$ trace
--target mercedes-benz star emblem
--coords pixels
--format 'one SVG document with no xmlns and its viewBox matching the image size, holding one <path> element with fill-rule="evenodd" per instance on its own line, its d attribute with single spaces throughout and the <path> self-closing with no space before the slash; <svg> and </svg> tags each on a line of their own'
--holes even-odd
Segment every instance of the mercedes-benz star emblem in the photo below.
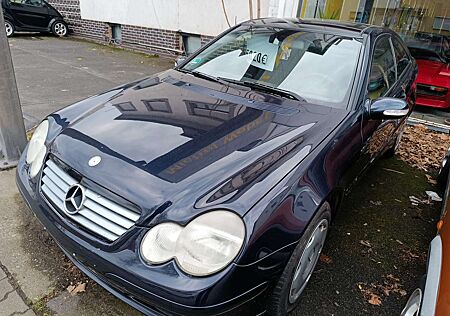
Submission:
<svg viewBox="0 0 450 316">
<path fill-rule="evenodd" d="M 77 214 L 82 208 L 85 201 L 85 189 L 81 186 L 79 184 L 75 184 L 67 192 L 64 204 L 65 210 L 68 214 L 73 215 Z"/>
<path fill-rule="evenodd" d="M 90 167 L 94 167 L 98 165 L 101 161 L 102 160 L 100 156 L 95 156 L 91 158 L 88 163 Z"/>
</svg>

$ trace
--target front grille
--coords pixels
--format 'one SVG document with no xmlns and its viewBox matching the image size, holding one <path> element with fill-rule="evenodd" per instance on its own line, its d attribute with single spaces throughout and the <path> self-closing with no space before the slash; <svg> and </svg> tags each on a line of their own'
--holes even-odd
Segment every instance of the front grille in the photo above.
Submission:
<svg viewBox="0 0 450 316">
<path fill-rule="evenodd" d="M 66 211 L 65 202 L 69 189 L 75 185 L 79 185 L 79 181 L 73 178 L 53 161 L 48 160 L 44 169 L 42 178 L 41 189 L 43 193 L 48 199 L 61 213 L 80 226 L 85 229 L 111 242 L 115 241 L 134 225 L 141 215 L 126 208 L 96 193 L 89 189 L 84 188 L 84 194 L 85 198 L 81 208 L 76 214 L 72 215 Z"/>
<path fill-rule="evenodd" d="M 439 87 L 439 90 L 441 91 L 436 91 L 433 87 L 428 85 L 418 84 L 417 87 L 417 94 L 420 95 L 424 95 L 438 97 L 443 97 L 447 94 L 448 90 L 449 89 Z"/>
</svg>

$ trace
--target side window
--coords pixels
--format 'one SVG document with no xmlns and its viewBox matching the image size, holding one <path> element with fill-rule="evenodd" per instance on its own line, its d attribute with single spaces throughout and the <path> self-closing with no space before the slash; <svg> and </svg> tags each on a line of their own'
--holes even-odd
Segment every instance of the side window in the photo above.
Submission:
<svg viewBox="0 0 450 316">
<path fill-rule="evenodd" d="M 371 67 L 371 73 L 370 71 L 368 90 L 370 99 L 376 99 L 385 95 L 385 94 L 396 81 L 396 63 L 392 51 L 392 49 L 389 37 L 385 36 L 378 40 L 375 45 Z"/>
<path fill-rule="evenodd" d="M 410 61 L 409 57 L 404 47 L 397 38 L 393 38 L 392 41 L 394 47 L 394 51 L 396 56 L 397 68 L 398 77 L 400 77 L 403 72 L 407 67 L 409 65 Z"/>
</svg>

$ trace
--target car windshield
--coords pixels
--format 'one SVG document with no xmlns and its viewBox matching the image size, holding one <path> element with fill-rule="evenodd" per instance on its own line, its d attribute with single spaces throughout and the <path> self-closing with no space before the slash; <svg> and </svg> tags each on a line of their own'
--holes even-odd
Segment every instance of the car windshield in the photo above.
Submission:
<svg viewBox="0 0 450 316">
<path fill-rule="evenodd" d="M 412 56 L 417 59 L 436 61 L 440 61 L 441 62 L 445 61 L 444 52 L 450 48 L 448 40 L 443 36 L 438 35 L 430 33 L 417 33 L 414 38 L 407 40 L 407 45 L 410 51 Z"/>
<path fill-rule="evenodd" d="M 192 58 L 181 70 L 192 72 L 240 84 L 245 84 L 254 88 L 264 88 L 268 91 L 285 92 L 298 99 L 313 103 L 342 108 L 346 107 L 355 74 L 362 45 L 357 39 L 331 34 L 323 33 L 294 29 L 296 30 L 267 27 L 247 27 L 243 26 L 232 31 Z"/>
</svg>

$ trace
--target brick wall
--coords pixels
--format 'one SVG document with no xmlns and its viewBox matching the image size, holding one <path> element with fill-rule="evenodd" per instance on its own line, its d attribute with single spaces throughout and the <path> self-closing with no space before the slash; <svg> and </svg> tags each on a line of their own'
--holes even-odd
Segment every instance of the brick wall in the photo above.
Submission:
<svg viewBox="0 0 450 316">
<path fill-rule="evenodd" d="M 116 46 L 133 49 L 147 53 L 151 53 L 166 56 L 177 56 L 182 54 L 178 51 L 182 50 L 182 42 L 180 34 L 173 31 L 126 25 L 122 25 L 122 43 L 115 43 Z M 111 29 L 108 23 L 96 21 L 86 20 L 81 18 L 79 0 L 48 0 L 65 18 L 74 35 L 90 39 L 107 44 L 111 42 Z M 212 37 L 206 36 L 201 36 L 202 44 L 209 42 Z"/>
<path fill-rule="evenodd" d="M 70 29 L 72 30 L 74 35 L 80 36 L 100 41 L 105 41 L 105 33 L 107 29 L 105 24 L 101 22 L 88 20 L 82 20 L 80 12 L 80 5 L 79 0 L 49 0 L 49 3 L 55 7 L 64 17 L 69 24 Z"/>
<path fill-rule="evenodd" d="M 122 25 L 122 42 L 121 46 L 141 51 L 173 56 L 181 55 L 180 53 L 173 50 L 182 50 L 181 38 L 178 32 L 167 30 L 149 28 L 136 26 Z"/>
</svg>

